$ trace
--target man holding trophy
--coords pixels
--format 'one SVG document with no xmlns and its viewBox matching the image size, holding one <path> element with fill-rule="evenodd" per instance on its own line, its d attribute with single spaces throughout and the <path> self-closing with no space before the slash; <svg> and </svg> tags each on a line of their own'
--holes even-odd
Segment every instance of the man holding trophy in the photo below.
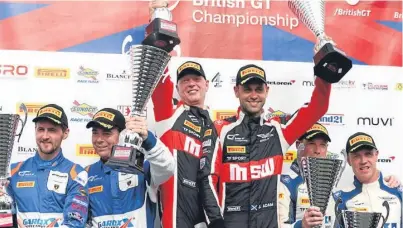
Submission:
<svg viewBox="0 0 403 228">
<path fill-rule="evenodd" d="M 281 123 L 280 117 L 272 117 L 264 112 L 263 106 L 266 102 L 269 88 L 266 82 L 266 73 L 262 68 L 253 64 L 242 66 L 238 71 L 234 89 L 235 95 L 239 100 L 240 105 L 237 115 L 223 120 L 219 120 L 214 123 L 220 140 L 219 144 L 210 143 L 212 148 L 208 148 L 209 153 L 204 154 L 200 166 L 203 178 L 202 183 L 203 202 L 208 220 L 212 225 L 223 219 L 225 227 L 260 228 L 271 228 L 278 227 L 277 204 L 277 196 L 278 182 L 282 171 L 283 155 L 294 142 L 322 116 L 326 113 L 328 107 L 331 88 L 331 84 L 318 77 L 315 81 L 315 86 L 310 103 L 301 108 L 288 123 Z M 220 192 L 216 191 L 216 184 L 211 181 L 219 179 L 218 188 Z M 221 208 L 223 216 L 217 208 Z M 219 225 L 211 227 L 222 227 Z"/>
<path fill-rule="evenodd" d="M 87 124 L 87 128 L 92 128 L 92 143 L 96 152 L 100 157 L 99 161 L 91 165 L 86 167 L 89 177 L 88 181 L 89 195 L 89 220 L 88 222 L 90 227 L 103 227 L 112 225 L 117 227 L 128 226 L 150 228 L 154 228 L 154 223 L 156 208 L 157 197 L 156 193 L 158 186 L 172 176 L 174 172 L 175 162 L 170 152 L 147 128 L 147 123 L 145 118 L 141 117 L 132 117 L 125 120 L 124 116 L 117 110 L 110 108 L 104 108 L 96 113 L 91 121 Z M 144 168 L 144 175 L 128 173 L 117 172 L 105 165 L 111 155 L 112 147 L 119 143 L 119 134 L 125 129 L 137 133 L 143 138 L 142 147 L 145 155 Z"/>
<path fill-rule="evenodd" d="M 178 69 L 178 83 L 177 88 L 182 100 L 175 110 L 172 105 L 173 85 L 169 78 L 161 78 L 164 72 L 168 71 L 166 67 L 170 59 L 169 54 L 180 41 L 178 37 L 176 24 L 171 21 L 172 16 L 166 0 L 150 1 L 149 9 L 151 16 L 151 22 L 146 28 L 146 37 L 140 46 L 132 46 L 129 52 L 133 83 L 132 96 L 133 115 L 141 116 L 151 94 L 153 103 L 156 123 L 156 133 L 159 138 L 169 149 L 176 160 L 175 176 L 160 186 L 159 193 L 161 215 L 161 223 L 164 228 L 191 228 L 203 226 L 203 214 L 199 200 L 197 178 L 197 174 L 201 153 L 199 149 L 201 145 L 200 139 L 206 124 L 212 123 L 208 113 L 204 106 L 205 94 L 208 88 L 208 82 L 205 77 L 204 72 L 200 64 L 193 62 L 187 62 Z M 146 173 L 147 167 L 143 167 L 144 153 L 141 149 L 142 138 L 132 132 L 121 132 L 125 146 L 117 145 L 112 150 L 112 155 L 105 164 L 115 170 L 139 174 Z"/>
<path fill-rule="evenodd" d="M 393 228 L 402 228 L 402 193 L 403 187 L 388 187 L 384 180 L 382 172 L 377 169 L 377 162 L 379 152 L 372 136 L 362 132 L 357 132 L 349 137 L 346 144 L 347 158 L 347 162 L 352 168 L 354 175 L 354 181 L 351 186 L 344 188 L 339 191 L 335 192 L 333 196 L 336 203 L 335 211 L 338 225 L 345 228 L 361 227 L 365 228 L 369 227 L 380 228 L 384 227 Z"/>
<path fill-rule="evenodd" d="M 281 181 L 279 185 L 278 206 L 278 210 L 280 221 L 280 227 L 312 227 L 323 224 L 323 227 L 329 228 L 333 227 L 332 224 L 328 211 L 326 214 L 325 220 L 318 207 L 310 207 L 308 192 L 307 187 L 301 175 L 298 159 L 302 157 L 314 157 L 325 158 L 329 156 L 336 159 L 340 154 L 328 154 L 328 144 L 331 140 L 327 130 L 323 125 L 316 123 L 303 135 L 296 141 L 296 147 L 301 151 L 298 151 L 298 157 L 292 164 L 290 167 L 291 171 L 287 174 L 281 175 Z M 333 207 L 329 206 L 326 211 L 333 210 Z"/>
<path fill-rule="evenodd" d="M 279 190 L 279 203 L 278 207 L 281 227 L 301 227 L 305 228 L 318 226 L 322 224 L 322 227 L 327 228 L 333 227 L 335 221 L 334 212 L 334 201 L 330 197 L 325 216 L 321 213 L 320 208 L 314 206 L 310 207 L 310 201 L 308 193 L 308 190 L 300 170 L 298 159 L 305 157 L 330 158 L 334 159 L 342 156 L 339 154 L 328 152 L 328 144 L 331 140 L 327 130 L 323 125 L 316 123 L 303 135 L 299 139 L 296 143 L 296 147 L 298 148 L 298 157 L 292 164 L 290 173 L 282 176 L 280 181 Z M 396 187 L 400 184 L 394 176 L 385 177 L 385 181 L 390 186 Z M 320 191 L 324 189 L 319 189 Z"/>
</svg>

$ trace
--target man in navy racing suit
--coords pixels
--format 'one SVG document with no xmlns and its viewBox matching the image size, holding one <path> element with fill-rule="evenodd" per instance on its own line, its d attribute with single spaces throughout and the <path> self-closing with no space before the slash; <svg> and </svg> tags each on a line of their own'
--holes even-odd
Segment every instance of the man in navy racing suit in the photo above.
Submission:
<svg viewBox="0 0 403 228">
<path fill-rule="evenodd" d="M 63 108 L 54 104 L 50 104 L 40 108 L 36 116 L 33 120 L 35 123 L 35 133 L 38 150 L 34 156 L 24 161 L 18 162 L 11 165 L 11 173 L 10 182 L 7 189 L 8 193 L 13 199 L 18 223 L 18 227 L 74 227 L 81 228 L 85 226 L 88 210 L 87 172 L 80 166 L 70 161 L 63 156 L 61 144 L 69 135 L 68 120 Z M 17 227 L 16 223 L 13 227 Z"/>
<path fill-rule="evenodd" d="M 92 121 L 87 124 L 87 128 L 92 128 L 92 143 L 96 152 L 100 157 L 99 161 L 91 165 L 86 167 L 89 176 L 88 181 L 89 200 L 90 200 L 89 210 L 90 214 L 88 223 L 90 227 L 97 227 L 101 228 L 114 227 L 135 227 L 154 228 L 154 223 L 156 211 L 157 191 L 158 186 L 168 179 L 174 172 L 175 163 L 173 157 L 167 148 L 148 130 L 145 118 L 141 117 L 134 117 L 128 118 L 126 123 L 124 116 L 117 110 L 109 108 L 105 108 L 95 114 Z M 144 175 L 130 174 L 115 171 L 103 164 L 109 159 L 112 150 L 112 146 L 118 144 L 119 140 L 119 133 L 125 129 L 138 133 L 144 140 L 142 146 L 145 154 L 144 171 Z"/>
<path fill-rule="evenodd" d="M 386 216 L 386 208 L 382 205 L 386 201 L 389 205 L 389 216 L 385 224 L 384 228 L 402 228 L 402 186 L 393 188 L 388 186 L 383 178 L 382 172 L 377 169 L 377 164 L 379 151 L 378 150 L 373 137 L 366 133 L 358 132 L 349 137 L 346 144 L 346 149 L 348 156 L 348 163 L 352 168 L 354 175 L 354 181 L 350 186 L 340 189 L 342 190 L 334 192 L 334 200 L 338 206 L 338 210 L 348 210 L 364 212 L 378 212 Z M 383 222 L 381 218 L 381 223 Z"/>
</svg>

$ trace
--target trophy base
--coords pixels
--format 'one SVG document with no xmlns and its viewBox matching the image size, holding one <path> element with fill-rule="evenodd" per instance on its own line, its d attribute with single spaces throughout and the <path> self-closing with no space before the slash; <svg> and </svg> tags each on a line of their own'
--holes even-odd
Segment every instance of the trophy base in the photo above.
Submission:
<svg viewBox="0 0 403 228">
<path fill-rule="evenodd" d="M 118 145 L 114 145 L 112 149 L 112 153 L 111 156 L 105 164 L 107 166 L 116 171 L 125 173 L 136 174 L 144 174 L 144 170 L 143 166 L 144 160 L 144 155 L 140 150 L 136 150 L 136 149 L 132 147 L 127 147 Z"/>
<path fill-rule="evenodd" d="M 315 76 L 319 77 L 326 81 L 330 83 L 335 83 L 339 82 L 352 67 L 352 61 L 343 54 L 336 49 L 331 43 L 326 43 L 315 55 L 313 59 L 315 64 L 314 69 Z"/>
<path fill-rule="evenodd" d="M 176 24 L 170 21 L 164 20 L 159 18 L 155 18 L 146 28 L 146 38 L 142 42 L 143 45 L 147 45 L 157 47 L 162 49 L 169 53 L 173 50 L 176 45 L 180 43 L 180 40 L 177 33 L 177 28 Z"/>
<path fill-rule="evenodd" d="M 14 227 L 13 224 L 13 218 L 12 211 L 10 210 L 0 210 L 0 226 L 1 228 L 10 227 Z"/>
</svg>

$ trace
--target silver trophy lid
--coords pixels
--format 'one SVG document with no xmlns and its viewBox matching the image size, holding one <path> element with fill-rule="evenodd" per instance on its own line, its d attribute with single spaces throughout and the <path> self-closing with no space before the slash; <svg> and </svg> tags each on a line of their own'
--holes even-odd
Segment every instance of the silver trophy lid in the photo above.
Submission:
<svg viewBox="0 0 403 228">
<path fill-rule="evenodd" d="M 316 37 L 324 36 L 325 24 L 325 4 L 324 0 L 289 0 L 288 5 L 292 12 L 314 33 Z"/>
</svg>

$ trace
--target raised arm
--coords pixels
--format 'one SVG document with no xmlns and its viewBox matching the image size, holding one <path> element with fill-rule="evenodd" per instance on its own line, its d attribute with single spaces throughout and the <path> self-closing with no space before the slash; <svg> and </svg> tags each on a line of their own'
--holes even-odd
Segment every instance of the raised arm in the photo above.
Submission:
<svg viewBox="0 0 403 228">
<path fill-rule="evenodd" d="M 159 121 L 167 119 L 172 116 L 173 112 L 174 112 L 173 105 L 173 99 L 174 85 L 172 81 L 171 82 L 171 78 L 168 74 L 168 66 L 163 74 L 167 76 L 162 77 L 158 83 L 151 97 L 154 107 L 154 111 L 155 121 L 159 122 Z"/>
<path fill-rule="evenodd" d="M 285 141 L 288 145 L 288 147 L 294 143 L 297 139 L 313 125 L 324 115 L 325 115 L 328 109 L 331 89 L 331 85 L 320 78 L 318 76 L 315 81 L 315 85 L 314 90 L 312 94 L 311 101 L 299 109 L 297 113 L 292 117 L 282 129 L 282 133 Z"/>
</svg>

